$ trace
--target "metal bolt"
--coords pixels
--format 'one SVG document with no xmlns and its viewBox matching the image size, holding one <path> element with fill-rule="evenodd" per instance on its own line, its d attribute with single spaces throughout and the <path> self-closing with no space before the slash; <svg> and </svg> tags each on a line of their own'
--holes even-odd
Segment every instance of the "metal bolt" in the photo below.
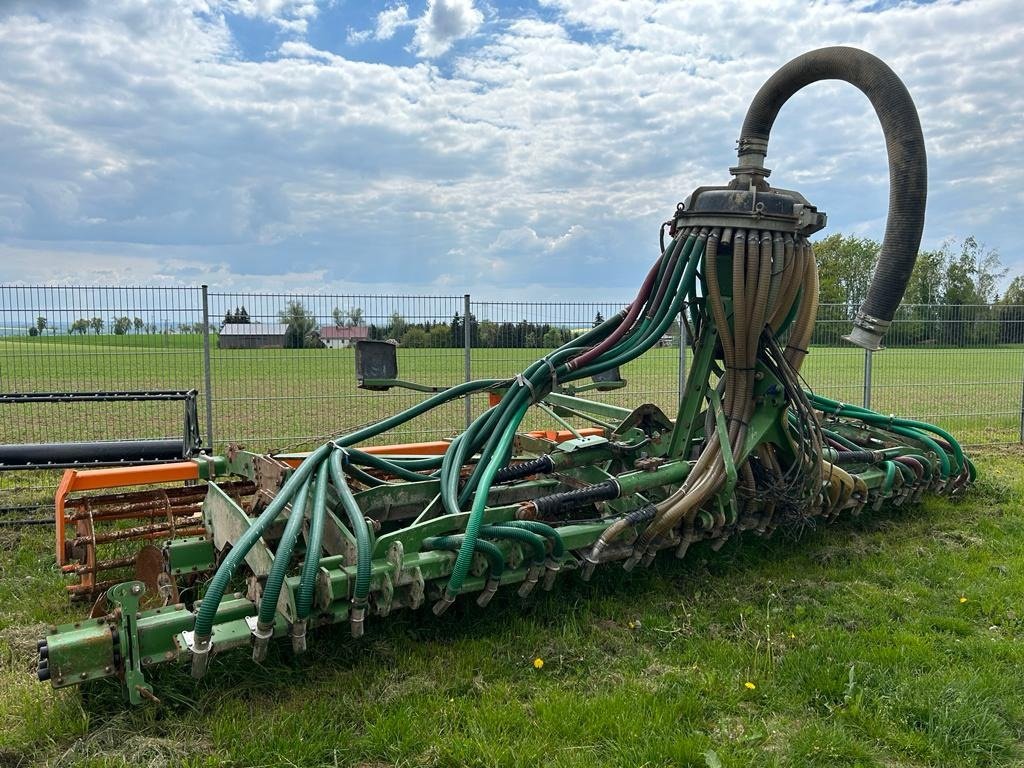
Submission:
<svg viewBox="0 0 1024 768">
<path fill-rule="evenodd" d="M 83 680 L 87 679 L 88 677 L 88 672 L 83 672 L 80 674 L 80 678 Z"/>
<path fill-rule="evenodd" d="M 176 654 L 172 651 L 169 651 L 165 652 L 164 657 L 167 660 L 173 660 Z"/>
<path fill-rule="evenodd" d="M 137 595 L 141 593 L 142 589 L 141 585 L 137 584 L 132 586 L 131 590 L 132 594 Z"/>
<path fill-rule="evenodd" d="M 148 657 L 143 657 L 142 662 L 142 663 L 147 665 L 151 664 L 151 657 L 147 656 Z"/>
<path fill-rule="evenodd" d="M 107 673 L 113 672 L 112 671 L 112 667 L 109 665 L 108 665 L 104 667 L 104 671 Z"/>
</svg>

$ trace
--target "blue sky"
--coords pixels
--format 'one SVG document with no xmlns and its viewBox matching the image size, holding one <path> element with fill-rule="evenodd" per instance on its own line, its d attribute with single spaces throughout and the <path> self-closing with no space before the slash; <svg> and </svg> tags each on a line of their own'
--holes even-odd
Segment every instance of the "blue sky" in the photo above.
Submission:
<svg viewBox="0 0 1024 768">
<path fill-rule="evenodd" d="M 592 0 L 372 2 L 296 0 L 8 1 L 0 9 L 0 282 L 173 285 L 206 283 L 224 290 L 360 293 L 405 292 L 502 298 L 627 300 L 655 254 L 658 225 L 695 186 L 726 182 L 743 111 L 762 80 L 793 55 L 821 45 L 850 44 L 876 52 L 904 78 L 918 104 L 930 156 L 930 196 L 924 246 L 971 235 L 1000 252 L 1012 275 L 1024 271 L 1021 215 L 1024 197 L 1015 165 L 1024 106 L 1024 5 L 1017 0 L 909 2 L 768 0 L 759 3 Z M 848 85 L 819 83 L 791 100 L 776 123 L 768 164 L 776 185 L 798 190 L 829 214 L 829 230 L 881 237 L 888 189 L 882 136 L 865 98 Z"/>
</svg>

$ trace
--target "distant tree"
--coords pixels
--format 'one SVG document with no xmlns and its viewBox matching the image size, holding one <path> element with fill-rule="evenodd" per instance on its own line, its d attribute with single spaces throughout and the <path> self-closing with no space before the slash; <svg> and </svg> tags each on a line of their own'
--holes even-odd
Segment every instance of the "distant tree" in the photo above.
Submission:
<svg viewBox="0 0 1024 768">
<path fill-rule="evenodd" d="M 408 327 L 408 324 L 399 312 L 396 310 L 391 314 L 390 323 L 387 332 L 389 338 L 401 339 Z"/>
<path fill-rule="evenodd" d="M 1024 342 L 1024 276 L 1017 275 L 1011 282 L 999 303 L 999 342 L 1004 343 L 1011 343 L 1018 344 Z"/>
<path fill-rule="evenodd" d="M 143 319 L 137 316 L 135 316 L 132 321 L 133 327 L 136 333 L 142 332 L 145 327 L 145 323 Z"/>
<path fill-rule="evenodd" d="M 593 323 L 593 327 L 597 327 L 603 323 L 605 319 L 600 311 L 598 311 L 595 316 Z"/>
<path fill-rule="evenodd" d="M 156 323 L 148 323 L 145 328 L 147 334 L 156 334 L 158 331 L 158 327 Z"/>
<path fill-rule="evenodd" d="M 561 332 L 555 328 L 550 328 L 544 335 L 542 341 L 542 346 L 546 348 L 555 348 L 563 344 Z"/>
<path fill-rule="evenodd" d="M 836 233 L 814 243 L 814 254 L 819 267 L 820 299 L 822 303 L 844 304 L 847 312 L 852 314 L 860 305 L 866 296 L 869 283 L 880 249 L 880 244 L 872 239 Z"/>
<path fill-rule="evenodd" d="M 348 309 L 348 324 L 352 327 L 358 327 L 362 325 L 364 316 L 362 308 L 353 306 Z"/>
<path fill-rule="evenodd" d="M 37 337 L 40 333 L 39 329 L 35 326 L 28 326 L 28 332 L 29 336 L 33 337 Z"/>
<path fill-rule="evenodd" d="M 432 326 L 429 331 L 429 346 L 433 348 L 440 348 L 450 346 L 450 329 L 448 325 L 444 323 L 439 323 Z"/>
<path fill-rule="evenodd" d="M 484 320 L 480 322 L 478 327 L 479 345 L 485 347 L 494 347 L 496 343 L 498 331 L 498 326 L 493 322 L 489 320 Z"/>
<path fill-rule="evenodd" d="M 285 337 L 285 348 L 308 348 L 320 346 L 318 334 L 318 325 L 314 317 L 308 313 L 301 301 L 297 300 L 288 301 L 287 307 L 279 312 L 280 321 L 287 325 Z"/>
<path fill-rule="evenodd" d="M 465 342 L 463 321 L 459 312 L 456 311 L 453 316 L 449 325 L 450 343 L 449 345 L 456 348 L 463 347 Z"/>
<path fill-rule="evenodd" d="M 92 317 L 88 322 L 93 331 L 98 335 L 102 330 L 104 326 L 104 320 L 99 317 Z"/>
<path fill-rule="evenodd" d="M 430 338 L 427 332 L 423 329 L 419 327 L 411 327 L 400 337 L 401 346 L 415 348 L 425 348 L 429 346 Z"/>
<path fill-rule="evenodd" d="M 44 316 L 39 316 L 36 318 L 36 322 L 35 326 L 38 334 L 42 334 L 44 330 L 48 327 L 48 319 Z"/>
<path fill-rule="evenodd" d="M 346 314 L 336 305 L 332 310 L 332 316 L 335 328 L 341 329 L 345 324 Z"/>
<path fill-rule="evenodd" d="M 129 331 L 132 326 L 132 322 L 130 318 L 124 316 L 113 319 L 111 327 L 115 335 L 124 335 Z"/>
<path fill-rule="evenodd" d="M 250 320 L 249 316 L 244 306 L 240 307 L 236 307 L 233 311 L 229 309 L 226 311 L 222 325 L 237 324 L 249 324 Z"/>
<path fill-rule="evenodd" d="M 68 329 L 68 334 L 75 333 L 82 335 L 87 333 L 90 323 L 88 319 L 80 318 L 74 321 Z"/>
</svg>

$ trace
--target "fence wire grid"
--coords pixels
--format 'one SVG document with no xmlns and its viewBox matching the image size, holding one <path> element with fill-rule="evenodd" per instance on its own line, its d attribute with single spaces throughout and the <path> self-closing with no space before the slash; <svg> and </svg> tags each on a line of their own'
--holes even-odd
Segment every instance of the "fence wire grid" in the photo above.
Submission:
<svg viewBox="0 0 1024 768">
<path fill-rule="evenodd" d="M 227 293 L 199 287 L 0 286 L 0 393 L 196 390 L 204 444 L 216 453 L 235 443 L 257 451 L 305 449 L 320 440 L 382 419 L 427 397 L 404 388 L 380 392 L 357 389 L 353 343 L 360 338 L 398 341 L 399 378 L 421 384 L 446 387 L 471 378 L 501 378 L 514 375 L 539 356 L 620 310 L 626 302 L 533 302 L 489 301 L 467 296 L 358 295 Z M 850 306 L 822 304 L 810 353 L 802 371 L 808 387 L 837 399 L 940 424 L 970 445 L 1018 443 L 1024 440 L 1024 305 L 903 305 L 885 339 L 890 348 L 878 353 L 865 352 L 840 340 L 850 327 Z M 0 423 L 0 444 L 13 444 L 180 437 L 181 403 L 149 402 L 97 403 L 8 403 Z M 626 388 L 585 396 L 629 407 L 650 401 L 674 417 L 690 356 L 676 322 L 656 347 L 621 369 Z M 381 442 L 406 442 L 454 436 L 487 407 L 485 394 L 444 406 L 383 437 Z M 0 472 L 0 507 L 36 501 L 53 490 L 58 472 Z M 527 428 L 552 425 L 543 414 L 531 415 Z"/>
</svg>

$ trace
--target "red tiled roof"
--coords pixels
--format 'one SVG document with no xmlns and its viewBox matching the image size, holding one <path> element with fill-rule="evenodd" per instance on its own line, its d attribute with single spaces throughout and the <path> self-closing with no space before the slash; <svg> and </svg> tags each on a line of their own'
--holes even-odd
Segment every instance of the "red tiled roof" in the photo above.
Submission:
<svg viewBox="0 0 1024 768">
<path fill-rule="evenodd" d="M 369 334 L 368 328 L 363 326 L 346 327 L 322 326 L 319 331 L 320 338 L 325 341 L 334 340 L 355 340 L 368 338 Z"/>
</svg>

